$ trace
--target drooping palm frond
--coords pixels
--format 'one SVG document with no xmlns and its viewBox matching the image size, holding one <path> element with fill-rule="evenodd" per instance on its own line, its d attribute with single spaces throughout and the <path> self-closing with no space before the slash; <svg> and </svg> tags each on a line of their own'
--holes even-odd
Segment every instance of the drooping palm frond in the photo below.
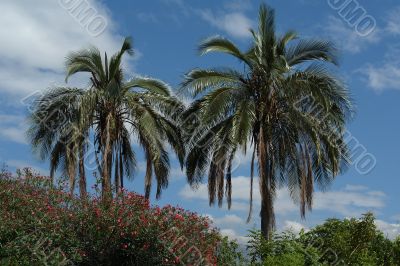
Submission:
<svg viewBox="0 0 400 266">
<path fill-rule="evenodd" d="M 318 40 L 314 40 L 301 40 L 294 45 L 290 46 L 286 49 L 285 57 L 287 61 L 290 66 L 294 66 L 302 63 L 307 61 L 320 60 L 333 63 L 334 64 L 338 64 L 337 51 L 336 47 L 333 43 L 329 41 Z"/>
</svg>

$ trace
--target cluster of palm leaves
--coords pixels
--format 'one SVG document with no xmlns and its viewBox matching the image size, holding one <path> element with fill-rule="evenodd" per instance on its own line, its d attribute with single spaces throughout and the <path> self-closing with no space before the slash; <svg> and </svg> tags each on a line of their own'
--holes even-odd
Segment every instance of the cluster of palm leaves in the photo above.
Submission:
<svg viewBox="0 0 400 266">
<path fill-rule="evenodd" d="M 324 190 L 343 169 L 348 160 L 348 151 L 343 139 L 346 122 L 352 113 L 352 105 L 346 86 L 332 72 L 332 66 L 337 65 L 336 50 L 332 43 L 319 40 L 300 40 L 292 30 L 278 37 L 275 31 L 275 11 L 262 4 L 260 8 L 258 31 L 251 30 L 253 38 L 249 49 L 243 52 L 232 42 L 219 36 L 206 39 L 199 47 L 201 54 L 220 52 L 233 56 L 244 65 L 243 72 L 228 68 L 194 69 L 185 76 L 181 90 L 195 99 L 187 108 L 172 94 L 168 86 L 161 81 L 147 78 L 136 78 L 125 81 L 121 65 L 122 56 L 126 53 L 132 54 L 131 40 L 126 39 L 120 51 L 108 60 L 106 53 L 103 60 L 98 50 L 94 48 L 70 54 L 67 60 L 67 78 L 78 72 L 89 72 L 91 84 L 89 89 L 55 88 L 36 101 L 29 133 L 33 146 L 43 159 L 49 157 L 52 175 L 60 167 L 69 178 L 72 192 L 75 185 L 75 175 L 79 171 L 79 184 L 82 198 L 86 195 L 86 186 L 84 161 L 88 141 L 94 141 L 98 170 L 101 175 L 104 197 L 111 197 L 112 174 L 117 192 L 123 187 L 123 176 L 131 177 L 135 166 L 135 154 L 130 142 L 135 139 L 143 149 L 146 158 L 145 195 L 149 197 L 153 175 L 157 181 L 157 197 L 168 184 L 169 156 L 165 146 L 168 142 L 186 169 L 188 182 L 194 187 L 208 177 L 209 200 L 211 206 L 217 200 L 220 207 L 225 195 L 230 209 L 232 190 L 232 165 L 235 155 L 240 152 L 251 155 L 250 174 L 250 220 L 252 207 L 254 170 L 257 165 L 261 197 L 261 229 L 266 238 L 274 228 L 274 214 L 273 203 L 278 189 L 283 186 L 288 188 L 293 199 L 299 203 L 302 216 L 311 209 L 315 184 Z"/>
</svg>

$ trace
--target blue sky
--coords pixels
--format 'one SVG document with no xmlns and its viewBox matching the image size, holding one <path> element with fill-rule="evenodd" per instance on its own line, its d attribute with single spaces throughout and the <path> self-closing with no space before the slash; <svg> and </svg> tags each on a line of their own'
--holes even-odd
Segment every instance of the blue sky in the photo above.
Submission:
<svg viewBox="0 0 400 266">
<path fill-rule="evenodd" d="M 43 173 L 47 173 L 48 165 L 34 157 L 24 137 L 25 117 L 28 111 L 22 99 L 56 85 L 64 85 L 63 61 L 67 52 L 93 44 L 110 53 L 118 49 L 124 36 L 133 36 L 136 56 L 124 63 L 128 76 L 141 75 L 157 77 L 167 82 L 173 87 L 178 87 L 184 73 L 195 67 L 225 66 L 240 67 L 235 60 L 220 55 L 198 56 L 196 46 L 203 38 L 217 34 L 230 38 L 242 48 L 248 47 L 250 39 L 248 28 L 255 25 L 260 1 L 235 0 L 231 1 L 193 1 L 171 0 L 138 1 L 50 0 L 34 1 L 24 0 L 19 1 L 5 0 L 0 3 L 1 16 L 0 41 L 0 162 L 5 162 L 11 170 L 25 166 L 33 166 Z M 308 214 L 306 220 L 301 220 L 297 206 L 292 203 L 284 189 L 279 191 L 275 206 L 278 229 L 291 229 L 309 228 L 329 217 L 342 217 L 357 216 L 367 211 L 373 211 L 378 219 L 377 224 L 390 238 L 400 233 L 399 180 L 398 172 L 400 143 L 399 133 L 400 95 L 400 5 L 397 0 L 370 1 L 364 0 L 346 2 L 352 5 L 357 4 L 376 25 L 368 36 L 361 36 L 357 31 L 358 24 L 350 25 L 341 11 L 331 4 L 346 1 L 320 0 L 270 0 L 265 2 L 276 10 L 278 33 L 294 28 L 303 38 L 318 37 L 335 41 L 340 48 L 341 54 L 339 73 L 347 83 L 357 106 L 357 114 L 348 126 L 348 136 L 352 145 L 358 145 L 354 156 L 355 162 L 346 173 L 338 177 L 330 190 L 324 193 L 317 191 L 313 212 Z M 156 202 L 153 195 L 152 202 L 162 205 L 170 203 L 212 216 L 216 225 L 226 234 L 242 241 L 248 229 L 259 225 L 259 218 L 255 210 L 251 224 L 246 224 L 249 184 L 249 157 L 240 156 L 234 174 L 232 210 L 208 206 L 206 187 L 201 185 L 195 192 L 186 185 L 185 177 L 174 159 L 172 163 L 170 186 L 164 192 L 160 201 Z M 91 8 L 98 20 L 102 32 L 95 32 L 87 23 L 78 21 L 75 13 L 66 5 L 73 2 L 82 3 Z M 127 184 L 128 188 L 143 193 L 143 164 L 139 163 L 135 180 Z M 82 86 L 86 84 L 84 76 L 74 79 L 69 85 Z"/>
</svg>

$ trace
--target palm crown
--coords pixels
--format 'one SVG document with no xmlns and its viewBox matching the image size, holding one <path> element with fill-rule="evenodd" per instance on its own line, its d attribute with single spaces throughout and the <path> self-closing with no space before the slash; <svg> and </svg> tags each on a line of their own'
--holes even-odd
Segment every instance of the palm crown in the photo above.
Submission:
<svg viewBox="0 0 400 266">
<path fill-rule="evenodd" d="M 343 140 L 344 126 L 352 111 L 352 106 L 346 86 L 332 74 L 330 65 L 337 64 L 335 47 L 329 42 L 318 40 L 298 40 L 296 32 L 290 31 L 279 37 L 275 34 L 275 20 L 274 11 L 262 4 L 259 13 L 258 31 L 251 30 L 253 38 L 250 49 L 243 52 L 232 42 L 219 36 L 210 38 L 201 43 L 199 49 L 202 54 L 220 52 L 228 54 L 240 60 L 245 65 L 245 71 L 239 72 L 231 68 L 219 69 L 195 69 L 188 73 L 182 85 L 183 90 L 190 93 L 196 100 L 186 111 L 184 124 L 192 137 L 187 137 L 188 147 L 186 161 L 186 169 L 189 183 L 196 186 L 207 173 L 210 206 L 217 199 L 221 207 L 225 192 L 230 209 L 232 188 L 231 181 L 232 163 L 235 153 L 242 150 L 245 154 L 249 148 L 252 156 L 250 168 L 251 186 L 249 220 L 251 214 L 254 165 L 257 159 L 261 198 L 261 229 L 266 238 L 274 227 L 274 214 L 273 203 L 278 187 L 287 186 L 293 199 L 300 204 L 301 213 L 303 218 L 307 209 L 311 209 L 315 182 L 323 190 L 343 168 L 347 161 L 347 147 Z"/>
</svg>

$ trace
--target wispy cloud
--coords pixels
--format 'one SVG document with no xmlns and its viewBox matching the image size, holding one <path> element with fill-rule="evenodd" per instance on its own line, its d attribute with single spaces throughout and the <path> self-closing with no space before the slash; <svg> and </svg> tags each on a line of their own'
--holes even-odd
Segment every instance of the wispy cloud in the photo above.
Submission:
<svg viewBox="0 0 400 266">
<path fill-rule="evenodd" d="M 313 211 L 327 211 L 344 216 L 351 216 L 360 215 L 368 211 L 379 210 L 385 206 L 385 194 L 380 191 L 375 191 L 368 188 L 355 190 L 354 187 L 347 187 L 343 189 L 324 192 L 315 192 Z M 250 180 L 248 177 L 240 176 L 232 179 L 232 186 L 233 190 L 232 195 L 232 211 L 248 211 L 248 205 L 250 185 Z M 294 214 L 299 211 L 299 207 L 293 201 L 286 189 L 281 189 L 277 191 L 277 195 L 274 208 L 277 214 L 283 215 Z M 206 184 L 201 184 L 196 190 L 192 190 L 188 184 L 180 191 L 180 196 L 186 199 L 204 200 L 208 201 L 208 192 Z M 258 183 L 255 179 L 254 186 L 254 202 L 256 209 L 260 208 L 261 197 L 259 191 Z M 234 207 L 237 203 L 238 207 Z M 348 188 L 354 188 L 351 190 Z"/>
<path fill-rule="evenodd" d="M 253 7 L 251 0 L 230 0 L 225 3 L 224 6 L 226 9 L 236 11 L 244 11 L 251 10 Z"/>
<path fill-rule="evenodd" d="M 185 171 L 183 170 L 178 166 L 171 166 L 169 174 L 170 178 L 170 182 L 171 180 L 172 182 L 184 179 L 186 176 Z M 145 161 L 141 161 L 137 163 L 137 169 L 136 169 L 139 173 L 144 174 L 146 171 L 146 163 Z"/>
<path fill-rule="evenodd" d="M 302 224 L 294 221 L 293 221 L 288 220 L 284 221 L 282 229 L 284 231 L 290 231 L 296 234 L 297 234 L 302 230 L 307 231 L 305 232 L 309 231 L 309 228 Z"/>
<path fill-rule="evenodd" d="M 314 198 L 313 212 L 328 213 L 332 216 L 351 217 L 359 216 L 369 211 L 378 212 L 385 207 L 386 194 L 381 191 L 372 190 L 366 186 L 356 185 L 347 185 L 343 188 L 325 192 L 316 192 Z M 222 228 L 221 232 L 225 235 L 232 239 L 236 239 L 240 242 L 244 243 L 249 239 L 240 234 L 244 234 L 243 228 L 251 229 L 251 225 L 246 225 L 245 218 L 247 218 L 249 194 L 249 177 L 239 176 L 232 179 L 232 186 L 233 188 L 231 213 L 221 217 L 215 217 L 208 215 L 218 227 Z M 299 207 L 294 203 L 286 189 L 281 189 L 277 191 L 277 195 L 274 206 L 275 211 L 279 218 L 277 226 L 277 231 L 284 231 L 289 230 L 296 233 L 303 229 L 307 231 L 311 228 L 295 219 L 299 218 Z M 208 193 L 206 184 L 202 184 L 194 191 L 187 185 L 180 191 L 179 195 L 187 200 L 193 200 L 199 203 L 199 200 L 204 203 L 208 201 Z M 377 220 L 377 224 L 380 230 L 390 237 L 395 236 L 399 229 L 398 225 Z M 253 219 L 259 213 L 261 198 L 257 180 L 254 181 L 254 214 Z M 306 224 L 313 224 L 310 221 Z"/>
<path fill-rule="evenodd" d="M 158 23 L 158 19 L 154 13 L 146 12 L 141 12 L 136 15 L 139 21 L 147 23 Z"/>
<path fill-rule="evenodd" d="M 219 218 L 215 218 L 211 217 L 213 221 L 216 225 L 236 225 L 234 224 L 240 225 L 244 225 L 245 223 L 245 221 L 240 217 L 234 214 L 229 214 Z"/>
<path fill-rule="evenodd" d="M 385 62 L 382 64 L 375 65 L 373 64 L 367 64 L 362 72 L 366 77 L 368 86 L 378 92 L 389 89 L 400 90 L 400 64 L 389 62 Z"/>
<path fill-rule="evenodd" d="M 395 35 L 400 35 L 400 6 L 395 8 L 389 12 L 386 21 L 387 23 L 386 28 L 385 28 L 388 33 Z"/>
<path fill-rule="evenodd" d="M 220 229 L 221 234 L 228 237 L 229 239 L 239 241 L 237 242 L 244 245 L 248 243 L 249 238 L 241 235 L 236 232 L 243 228 L 246 224 L 246 222 L 240 217 L 234 214 L 228 214 L 221 217 L 215 217 L 209 214 L 204 215 L 207 216 L 213 223 L 213 225 Z"/>
<path fill-rule="evenodd" d="M 18 169 L 22 169 L 26 167 L 30 167 L 36 171 L 40 173 L 38 174 L 45 175 L 49 175 L 49 170 L 47 169 L 42 168 L 32 164 L 33 163 L 25 161 L 17 160 L 8 160 L 4 163 L 9 167 L 10 167 Z"/>
<path fill-rule="evenodd" d="M 226 1 L 222 6 L 218 11 L 213 10 L 193 7 L 181 0 L 161 0 L 167 5 L 176 7 L 178 13 L 182 15 L 183 18 L 189 18 L 195 16 L 199 16 L 203 20 L 212 26 L 236 38 L 247 38 L 251 36 L 249 30 L 254 25 L 252 20 L 243 12 L 252 8 L 251 2 L 247 0 Z M 169 14 L 178 22 L 180 19 L 174 14 Z"/>
<path fill-rule="evenodd" d="M 377 92 L 381 92 L 385 90 L 400 90 L 400 61 L 399 57 L 400 51 L 400 46 L 396 47 L 391 47 L 386 53 L 383 60 L 377 63 L 368 63 L 361 68 L 356 71 L 357 73 L 361 73 L 365 80 L 368 86 Z"/>
<path fill-rule="evenodd" d="M 317 29 L 321 31 L 329 38 L 337 42 L 341 49 L 347 52 L 354 54 L 359 53 L 367 48 L 369 45 L 378 43 L 381 39 L 381 32 L 377 27 L 373 32 L 367 36 L 361 36 L 355 31 L 351 28 L 342 20 L 333 16 L 329 16 L 326 24 Z"/>
<path fill-rule="evenodd" d="M 2 140 L 5 140 L 15 142 L 21 144 L 27 144 L 27 140 L 25 134 L 26 128 L 25 119 L 23 116 L 15 115 L 0 114 L 0 136 Z"/>
<path fill-rule="evenodd" d="M 223 236 L 227 236 L 230 240 L 235 240 L 240 244 L 244 245 L 248 243 L 249 239 L 249 237 L 243 236 L 239 234 L 233 229 L 221 229 L 220 232 Z"/>
<path fill-rule="evenodd" d="M 201 18 L 215 27 L 229 34 L 234 37 L 241 38 L 247 38 L 251 36 L 249 29 L 252 28 L 253 24 L 252 20 L 250 19 L 244 14 L 240 12 L 215 13 L 210 10 L 200 10 L 199 13 Z"/>
<path fill-rule="evenodd" d="M 390 239 L 394 239 L 399 236 L 400 236 L 400 224 L 396 224 L 385 222 L 387 221 L 379 220 L 379 219 L 375 221 L 375 223 L 379 230 L 381 230 L 384 234 L 384 235 Z"/>
<path fill-rule="evenodd" d="M 380 62 L 371 62 L 367 63 L 356 71 L 356 73 L 360 73 L 368 86 L 377 92 L 380 93 L 386 90 L 400 90 L 400 61 L 399 57 L 400 51 L 400 46 L 391 44 L 394 42 L 387 42 L 391 43 L 385 51 L 383 58 Z M 384 21 L 385 25 L 381 31 L 381 35 L 386 38 L 397 37 L 400 35 L 400 6 L 398 6 L 389 11 Z"/>
</svg>

